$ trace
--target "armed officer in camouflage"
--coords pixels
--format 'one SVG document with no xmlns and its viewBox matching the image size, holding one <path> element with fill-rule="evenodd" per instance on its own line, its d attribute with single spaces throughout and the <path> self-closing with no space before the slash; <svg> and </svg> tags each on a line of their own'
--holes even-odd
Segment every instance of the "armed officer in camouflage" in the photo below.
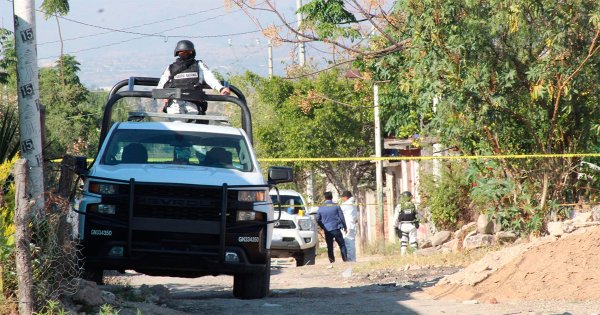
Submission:
<svg viewBox="0 0 600 315">
<path fill-rule="evenodd" d="M 394 228 L 397 229 L 397 233 L 401 241 L 401 255 L 405 255 L 407 251 L 407 246 L 410 245 L 413 250 L 417 250 L 417 243 L 416 239 L 417 235 L 418 221 L 416 207 L 412 201 L 412 194 L 408 191 L 404 191 L 401 195 L 399 204 L 396 206 L 394 214 Z"/>
<path fill-rule="evenodd" d="M 165 70 L 156 88 L 174 88 L 193 89 L 204 82 L 222 95 L 230 95 L 231 91 L 228 87 L 224 87 L 206 65 L 200 60 L 195 60 L 196 51 L 192 42 L 188 40 L 182 40 L 178 42 L 174 51 L 174 56 L 178 58 L 170 65 Z M 162 111 L 171 114 L 204 114 L 207 109 L 207 103 L 203 102 L 198 104 L 179 100 L 172 100 L 170 101 L 165 101 L 165 106 Z"/>
</svg>

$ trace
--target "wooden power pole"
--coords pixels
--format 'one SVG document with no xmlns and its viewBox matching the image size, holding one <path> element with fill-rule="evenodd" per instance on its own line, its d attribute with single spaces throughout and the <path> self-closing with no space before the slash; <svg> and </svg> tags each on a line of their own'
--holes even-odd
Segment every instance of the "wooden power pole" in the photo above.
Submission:
<svg viewBox="0 0 600 315">
<path fill-rule="evenodd" d="M 34 298 L 31 255 L 29 250 L 30 242 L 30 235 L 29 228 L 32 217 L 30 211 L 33 201 L 28 200 L 26 191 L 27 173 L 27 161 L 24 159 L 19 159 L 14 166 L 14 174 L 16 186 L 15 197 L 15 213 L 14 217 L 15 235 L 16 263 L 16 267 L 18 282 L 18 303 L 19 315 L 28 315 L 33 314 L 34 308 Z"/>
</svg>

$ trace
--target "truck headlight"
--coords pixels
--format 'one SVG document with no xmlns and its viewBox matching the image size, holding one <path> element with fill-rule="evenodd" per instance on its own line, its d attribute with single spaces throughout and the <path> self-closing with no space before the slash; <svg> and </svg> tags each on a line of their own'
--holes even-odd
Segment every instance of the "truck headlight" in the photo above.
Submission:
<svg viewBox="0 0 600 315">
<path fill-rule="evenodd" d="M 299 219 L 298 221 L 298 225 L 301 231 L 302 230 L 311 230 L 312 228 L 312 223 L 310 219 Z"/>
<path fill-rule="evenodd" d="M 114 215 L 116 212 L 116 205 L 104 204 L 90 204 L 88 207 L 88 211 L 97 213 L 102 214 L 110 214 Z"/>
<path fill-rule="evenodd" d="M 97 194 L 108 195 L 113 195 L 118 193 L 118 185 L 116 184 L 105 183 L 99 182 L 90 182 L 89 187 L 89 192 Z"/>
<path fill-rule="evenodd" d="M 236 221 L 264 221 L 265 219 L 265 213 L 261 212 L 252 211 L 246 210 L 238 210 L 236 214 Z"/>
<path fill-rule="evenodd" d="M 238 201 L 253 202 L 262 202 L 266 201 L 267 191 L 265 190 L 250 190 L 246 191 L 238 191 Z"/>
</svg>

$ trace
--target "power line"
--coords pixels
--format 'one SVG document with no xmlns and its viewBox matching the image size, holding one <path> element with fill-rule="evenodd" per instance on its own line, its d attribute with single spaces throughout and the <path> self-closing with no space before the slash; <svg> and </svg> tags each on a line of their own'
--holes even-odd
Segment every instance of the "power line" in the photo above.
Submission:
<svg viewBox="0 0 600 315">
<path fill-rule="evenodd" d="M 199 14 L 217 10 L 218 10 L 224 7 L 222 6 L 214 8 L 205 10 L 203 10 L 192 13 L 187 14 L 174 17 L 146 23 L 132 26 L 121 29 L 126 30 L 140 27 L 152 25 L 166 22 L 182 18 Z M 85 35 L 80 36 L 71 38 L 63 39 L 63 42 L 73 40 L 102 35 L 103 35 L 115 32 L 111 30 L 111 31 Z M 60 42 L 60 39 L 55 41 L 51 41 L 37 44 L 38 46 Z M 238 10 L 234 10 L 227 13 L 232 13 Z M 37 10 L 41 12 L 43 11 Z M 63 17 L 58 17 L 61 18 Z"/>
</svg>

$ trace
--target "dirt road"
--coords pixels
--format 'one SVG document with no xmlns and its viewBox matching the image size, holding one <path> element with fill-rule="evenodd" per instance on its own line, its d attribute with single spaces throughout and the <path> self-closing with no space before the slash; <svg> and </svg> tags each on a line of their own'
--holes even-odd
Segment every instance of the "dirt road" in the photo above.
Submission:
<svg viewBox="0 0 600 315">
<path fill-rule="evenodd" d="M 532 301 L 501 301 L 496 304 L 491 304 L 487 301 L 469 301 L 435 300 L 423 292 L 422 288 L 434 285 L 443 275 L 456 272 L 457 268 L 437 267 L 409 267 L 402 270 L 382 270 L 357 273 L 356 270 L 360 263 L 340 263 L 330 264 L 323 259 L 317 261 L 315 266 L 295 267 L 291 260 L 279 259 L 273 261 L 271 281 L 271 293 L 269 297 L 261 300 L 239 300 L 232 297 L 232 277 L 224 276 L 192 279 L 161 277 L 150 277 L 131 272 L 125 275 L 110 277 L 107 282 L 120 285 L 103 287 L 111 291 L 120 286 L 163 285 L 170 289 L 170 299 L 157 305 L 157 303 L 122 301 L 119 314 L 136 314 L 138 309 L 144 314 L 596 314 L 600 312 L 600 302 Z"/>
</svg>

